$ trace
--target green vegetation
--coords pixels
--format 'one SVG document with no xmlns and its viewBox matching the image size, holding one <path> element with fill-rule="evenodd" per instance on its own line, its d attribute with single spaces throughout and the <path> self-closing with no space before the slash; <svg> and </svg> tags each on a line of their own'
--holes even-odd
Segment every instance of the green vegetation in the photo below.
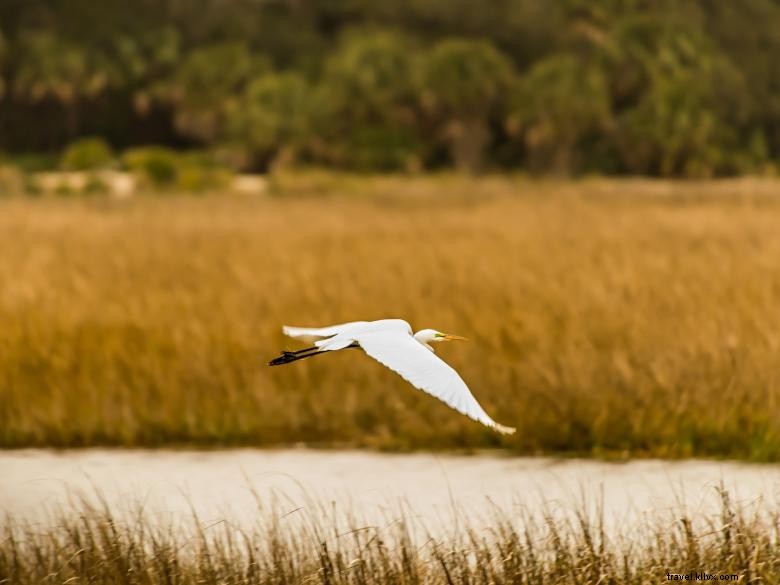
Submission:
<svg viewBox="0 0 780 585">
<path fill-rule="evenodd" d="M 610 130 L 609 95 L 603 73 L 599 68 L 592 67 L 571 55 L 563 54 L 543 60 L 534 65 L 518 86 L 507 123 L 510 133 L 521 137 L 523 145 L 527 150 L 527 163 L 532 170 L 552 170 L 559 174 L 566 174 L 572 168 L 580 164 L 575 158 L 580 154 L 577 149 L 578 145 L 591 134 Z"/>
<path fill-rule="evenodd" d="M 109 167 L 114 162 L 114 156 L 109 146 L 101 138 L 87 138 L 75 142 L 68 146 L 63 155 L 61 162 L 61 167 L 66 170 L 83 171 L 101 169 Z"/>
<path fill-rule="evenodd" d="M 110 205 L 100 201 L 0 200 L 0 445 L 5 447 L 111 445 L 278 445 L 296 443 L 403 450 L 503 447 L 518 453 L 576 453 L 603 456 L 705 456 L 780 461 L 780 420 L 777 416 L 780 312 L 777 301 L 780 205 L 777 182 L 752 180 L 678 183 L 632 181 L 532 182 L 510 177 L 369 177 L 279 172 L 271 187 L 277 197 L 146 198 Z M 316 325 L 395 316 L 469 337 L 474 343 L 439 350 L 462 374 L 488 412 L 501 422 L 518 427 L 518 434 L 504 438 L 455 413 L 366 357 L 344 354 L 273 369 L 265 365 L 280 349 L 299 347 L 280 333 L 281 324 Z"/>
<path fill-rule="evenodd" d="M 149 187 L 160 189 L 174 186 L 177 179 L 178 156 L 175 151 L 161 147 L 146 147 L 127 151 L 122 158 L 123 164 L 128 170 L 134 173 Z"/>
<path fill-rule="evenodd" d="M 367 0 L 335 0 L 324 3 L 169 0 L 135 3 L 105 0 L 98 11 L 90 0 L 32 0 L 0 3 L 0 150 L 15 156 L 30 152 L 56 154 L 81 137 L 101 137 L 117 152 L 152 144 L 167 148 L 213 150 L 227 155 L 233 170 L 258 171 L 300 163 L 367 171 L 438 169 L 518 169 L 551 174 L 636 174 L 674 178 L 777 173 L 780 148 L 780 5 L 772 0 L 744 0 L 738 4 L 707 0 L 642 2 L 631 0 L 589 3 L 578 0 L 501 0 L 484 5 L 467 0 L 401 0 L 388 5 Z"/>
<path fill-rule="evenodd" d="M 501 98 L 506 94 L 511 82 L 511 66 L 507 59 L 489 44 L 483 42 L 452 40 L 442 42 L 434 47 L 422 65 L 421 81 L 424 106 L 441 126 L 440 133 L 445 137 L 450 149 L 450 156 L 458 169 L 475 171 L 481 169 L 484 151 L 490 140 L 489 122 L 495 119 L 500 108 Z"/>
<path fill-rule="evenodd" d="M 652 518 L 629 535 L 607 535 L 602 517 L 582 510 L 566 522 L 550 512 L 542 523 L 497 509 L 488 529 L 476 528 L 463 519 L 444 537 L 419 538 L 419 519 L 409 512 L 378 526 L 351 520 L 345 527 L 337 509 L 319 510 L 307 508 L 270 510 L 258 501 L 257 526 L 242 530 L 227 521 L 205 523 L 194 517 L 191 524 L 166 525 L 148 519 L 144 510 L 130 519 L 117 518 L 108 511 L 84 506 L 78 515 L 62 515 L 50 529 L 8 522 L 0 548 L 0 581 L 21 584 L 48 582 L 98 582 L 108 584 L 230 583 L 255 584 L 304 583 L 341 584 L 402 583 L 412 585 L 450 583 L 486 585 L 516 584 L 543 585 L 667 583 L 667 574 L 705 573 L 751 583 L 773 583 L 780 579 L 780 553 L 777 530 L 779 518 L 748 511 L 735 506 L 723 491 L 721 512 L 711 518 L 681 510 Z"/>
<path fill-rule="evenodd" d="M 122 157 L 123 166 L 135 175 L 142 187 L 159 192 L 195 192 L 214 191 L 226 186 L 231 176 L 226 167 L 220 164 L 212 157 L 199 153 L 184 154 L 162 147 L 146 147 L 128 150 Z"/>
</svg>

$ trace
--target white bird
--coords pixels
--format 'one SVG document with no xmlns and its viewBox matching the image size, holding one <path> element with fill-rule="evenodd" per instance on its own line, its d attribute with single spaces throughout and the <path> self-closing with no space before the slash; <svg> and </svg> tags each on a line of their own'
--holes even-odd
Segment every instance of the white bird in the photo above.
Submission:
<svg viewBox="0 0 780 585">
<path fill-rule="evenodd" d="M 268 363 L 272 366 L 280 365 L 328 352 L 351 348 L 361 348 L 371 357 L 397 373 L 414 386 L 441 400 L 455 410 L 501 433 L 508 434 L 514 433 L 516 429 L 498 424 L 486 414 L 458 373 L 446 363 L 435 355 L 431 343 L 446 341 L 466 340 L 460 336 L 442 333 L 432 329 L 425 329 L 413 334 L 410 324 L 400 319 L 386 319 L 370 322 L 360 321 L 320 328 L 283 327 L 283 332 L 290 337 L 314 341 L 314 346 L 294 352 L 286 351 Z"/>
</svg>

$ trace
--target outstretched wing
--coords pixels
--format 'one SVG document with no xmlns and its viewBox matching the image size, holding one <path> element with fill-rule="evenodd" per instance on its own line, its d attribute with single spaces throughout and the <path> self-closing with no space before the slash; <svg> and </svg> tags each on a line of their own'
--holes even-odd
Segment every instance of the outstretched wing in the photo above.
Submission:
<svg viewBox="0 0 780 585">
<path fill-rule="evenodd" d="M 283 326 L 283 333 L 288 336 L 293 338 L 304 339 L 310 341 L 322 340 L 333 336 L 355 325 L 362 324 L 366 322 L 351 322 L 319 328 L 308 328 L 287 326 Z"/>
<path fill-rule="evenodd" d="M 488 416 L 471 393 L 466 384 L 455 370 L 407 333 L 400 331 L 369 331 L 354 337 L 367 354 L 398 374 L 414 386 L 441 400 L 455 410 L 501 433 L 508 434 L 514 433 L 516 429 L 498 424 Z"/>
</svg>

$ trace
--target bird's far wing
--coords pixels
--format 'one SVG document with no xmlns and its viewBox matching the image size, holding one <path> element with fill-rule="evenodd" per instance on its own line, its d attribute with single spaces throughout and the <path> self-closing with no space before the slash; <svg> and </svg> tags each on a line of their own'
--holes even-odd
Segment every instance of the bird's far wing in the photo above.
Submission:
<svg viewBox="0 0 780 585">
<path fill-rule="evenodd" d="M 357 336 L 357 341 L 367 354 L 398 374 L 414 386 L 439 399 L 457 411 L 501 433 L 508 434 L 514 433 L 516 429 L 498 424 L 488 416 L 471 393 L 465 382 L 454 369 L 405 332 L 395 331 L 373 331 Z"/>
<path fill-rule="evenodd" d="M 360 324 L 365 322 L 351 322 L 320 328 L 308 328 L 287 326 L 283 326 L 283 333 L 289 337 L 303 339 L 312 341 L 325 339 L 334 336 L 350 326 Z"/>
</svg>

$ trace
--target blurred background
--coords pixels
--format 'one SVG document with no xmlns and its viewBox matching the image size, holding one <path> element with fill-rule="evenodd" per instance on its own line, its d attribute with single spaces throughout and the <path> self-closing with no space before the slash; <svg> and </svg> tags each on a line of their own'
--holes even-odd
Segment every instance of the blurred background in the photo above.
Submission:
<svg viewBox="0 0 780 585">
<path fill-rule="evenodd" d="M 0 15 L 0 446 L 308 445 L 399 450 L 507 448 L 519 453 L 571 453 L 602 456 L 713 456 L 765 460 L 780 459 L 779 373 L 780 369 L 780 187 L 780 4 L 773 0 L 693 1 L 400 0 L 396 2 L 277 0 L 2 0 Z M 388 317 L 407 318 L 416 329 L 431 327 L 470 337 L 475 343 L 441 350 L 494 418 L 520 431 L 504 439 L 447 409 L 366 358 L 339 356 L 269 370 L 267 360 L 296 343 L 281 336 L 281 324 L 311 326 Z"/>
<path fill-rule="evenodd" d="M 165 182 L 175 161 L 187 167 L 181 186 L 195 188 L 206 179 L 192 169 L 210 163 L 234 171 L 261 172 L 280 165 L 311 164 L 360 171 L 392 171 L 514 169 L 565 176 L 585 173 L 688 177 L 776 173 L 780 144 L 780 7 L 774 0 L 746 0 L 738 4 L 706 0 L 692 2 L 625 0 L 587 1 L 500 0 L 483 5 L 466 0 L 404 0 L 388 4 L 359 0 L 140 0 L 136 2 L 72 0 L 4 0 L 0 6 L 0 148 L 7 163 L 25 170 L 78 169 L 115 165 L 130 169 L 146 168 L 153 180 Z M 177 161 L 170 150 L 189 152 L 190 161 Z"/>
</svg>

